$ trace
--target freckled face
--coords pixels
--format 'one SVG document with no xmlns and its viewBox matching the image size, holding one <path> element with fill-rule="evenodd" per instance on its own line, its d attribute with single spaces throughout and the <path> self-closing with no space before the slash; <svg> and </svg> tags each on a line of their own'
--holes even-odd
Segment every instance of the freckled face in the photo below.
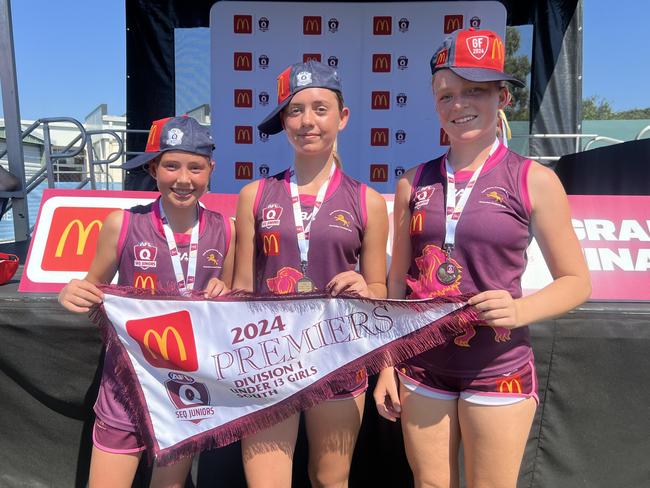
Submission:
<svg viewBox="0 0 650 488">
<path fill-rule="evenodd" d="M 508 90 L 499 86 L 498 82 L 474 82 L 463 79 L 448 69 L 444 69 L 435 73 L 432 85 L 436 109 L 442 127 L 448 135 L 451 142 L 467 142 L 477 140 L 490 142 L 495 138 L 497 123 L 497 111 L 505 107 L 508 96 Z"/>
<path fill-rule="evenodd" d="M 193 207 L 201 196 L 206 192 L 214 163 L 206 156 L 180 151 L 169 151 L 162 154 L 158 162 L 151 164 L 149 170 L 152 177 L 156 179 L 157 185 L 163 199 L 170 202 L 175 207 Z"/>
</svg>

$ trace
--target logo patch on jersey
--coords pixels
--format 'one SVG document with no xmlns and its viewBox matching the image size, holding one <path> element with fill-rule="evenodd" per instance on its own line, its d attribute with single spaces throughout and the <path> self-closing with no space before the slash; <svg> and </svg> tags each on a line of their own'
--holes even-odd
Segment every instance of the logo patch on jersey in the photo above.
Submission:
<svg viewBox="0 0 650 488">
<path fill-rule="evenodd" d="M 142 242 L 134 246 L 134 253 L 135 257 L 134 262 L 134 266 L 140 268 L 144 270 L 151 268 L 155 268 L 157 265 L 156 259 L 157 253 L 157 247 L 152 244 L 148 242 Z"/>
<path fill-rule="evenodd" d="M 282 267 L 277 273 L 275 277 L 266 279 L 267 286 L 270 291 L 276 294 L 288 294 L 294 292 L 296 282 L 304 276 L 300 271 L 290 267 Z"/>
<path fill-rule="evenodd" d="M 261 235 L 263 247 L 263 251 L 266 256 L 278 256 L 280 253 L 280 232 L 275 231 L 273 232 L 262 232 Z"/>
<path fill-rule="evenodd" d="M 277 204 L 272 203 L 262 210 L 262 220 L 261 227 L 266 229 L 281 225 L 280 224 L 280 218 L 283 212 L 283 208 Z"/>
<path fill-rule="evenodd" d="M 341 229 L 350 232 L 352 232 L 351 224 L 354 222 L 354 218 L 351 213 L 345 210 L 333 210 L 329 215 L 332 223 L 329 224 L 329 227 Z"/>
<path fill-rule="evenodd" d="M 489 187 L 481 191 L 479 203 L 484 204 L 495 205 L 504 208 L 508 208 L 509 194 L 504 188 L 500 187 Z"/>
<path fill-rule="evenodd" d="M 215 249 L 209 249 L 202 253 L 203 259 L 203 263 L 202 267 L 206 269 L 221 269 L 223 261 L 223 256 L 221 252 Z"/>
<path fill-rule="evenodd" d="M 149 289 L 153 295 L 156 289 L 157 276 L 156 274 L 148 273 L 135 272 L 133 276 L 134 279 L 133 284 L 134 288 L 141 289 Z"/>
<path fill-rule="evenodd" d="M 414 198 L 414 208 L 417 210 L 424 206 L 428 205 L 433 194 L 435 189 L 433 185 L 429 185 L 424 187 L 419 188 L 415 193 Z"/>
</svg>

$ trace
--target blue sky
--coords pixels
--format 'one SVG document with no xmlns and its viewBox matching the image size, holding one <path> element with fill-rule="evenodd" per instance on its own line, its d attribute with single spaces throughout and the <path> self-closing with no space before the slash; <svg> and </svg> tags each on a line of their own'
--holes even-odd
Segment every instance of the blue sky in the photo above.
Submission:
<svg viewBox="0 0 650 488">
<path fill-rule="evenodd" d="M 25 120 L 48 116 L 69 116 L 82 119 L 100 103 L 107 103 L 111 114 L 122 115 L 126 110 L 125 27 L 124 0 L 13 0 L 12 11 L 21 115 Z M 650 91 L 647 86 L 650 75 L 650 64 L 647 52 L 647 22 L 650 17 L 650 2 L 627 0 L 614 2 L 602 0 L 584 0 L 584 19 L 583 97 L 596 96 L 608 100 L 615 110 L 650 107 Z"/>
</svg>

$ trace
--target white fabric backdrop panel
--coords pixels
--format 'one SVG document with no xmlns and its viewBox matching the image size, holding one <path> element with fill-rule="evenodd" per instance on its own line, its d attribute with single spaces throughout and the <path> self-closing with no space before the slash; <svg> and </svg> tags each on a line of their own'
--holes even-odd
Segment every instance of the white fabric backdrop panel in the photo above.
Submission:
<svg viewBox="0 0 650 488">
<path fill-rule="evenodd" d="M 284 2 L 227 2 L 215 3 L 210 14 L 211 46 L 211 119 L 216 148 L 214 155 L 217 166 L 212 182 L 214 191 L 229 193 L 237 192 L 251 179 L 280 171 L 292 164 L 292 150 L 283 133 L 264 139 L 255 127 L 277 105 L 276 78 L 288 65 L 302 61 L 305 54 L 319 54 L 323 63 L 336 63 L 340 71 L 346 105 L 352 110 L 350 122 L 339 138 L 339 149 L 345 170 L 349 175 L 369 184 L 381 193 L 392 193 L 400 171 L 437 156 L 446 150 L 440 144 L 440 130 L 431 93 L 429 59 L 446 35 L 446 31 L 478 24 L 505 36 L 506 10 L 501 3 L 494 1 L 458 2 L 312 3 Z M 250 127 L 252 140 L 236 143 L 235 127 Z M 240 64 L 240 70 L 235 70 L 235 52 L 250 56 L 251 66 Z M 372 92 L 389 92 L 388 107 L 379 99 L 372 109 Z M 373 67 L 373 55 L 390 55 L 390 63 L 387 69 L 381 60 Z M 388 139 L 379 134 L 372 146 L 371 129 L 384 129 Z M 251 105 L 236 107 L 235 90 L 251 90 L 240 98 L 239 105 Z"/>
</svg>

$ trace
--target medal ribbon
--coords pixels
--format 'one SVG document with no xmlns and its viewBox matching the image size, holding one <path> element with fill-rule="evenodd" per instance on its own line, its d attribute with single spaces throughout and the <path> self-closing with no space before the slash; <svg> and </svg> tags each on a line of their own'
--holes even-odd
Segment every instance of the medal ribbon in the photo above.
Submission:
<svg viewBox="0 0 650 488">
<path fill-rule="evenodd" d="M 302 272 L 305 276 L 308 261 L 309 241 L 308 235 L 310 231 L 311 225 L 320 209 L 324 199 L 332 177 L 336 169 L 335 164 L 332 164 L 328 178 L 321 186 L 316 196 L 313 209 L 310 217 L 306 223 L 303 221 L 301 204 L 295 172 L 295 168 L 290 168 L 290 188 L 294 219 L 296 230 L 297 239 L 300 256 Z"/>
<path fill-rule="evenodd" d="M 454 171 L 449 162 L 445 154 L 444 160 L 446 171 L 447 184 L 446 203 L 446 230 L 443 248 L 448 257 L 455 244 L 455 234 L 457 225 L 474 186 L 484 166 L 499 146 L 498 138 L 493 144 L 491 149 L 485 161 L 474 171 L 459 200 L 456 202 L 455 180 Z"/>
<path fill-rule="evenodd" d="M 199 225 L 199 210 L 197 205 L 197 216 L 196 221 L 192 227 L 188 260 L 187 277 L 185 277 L 182 267 L 179 253 L 173 233 L 163 207 L 161 199 L 159 201 L 159 206 L 162 223 L 174 271 L 176 278 L 176 282 L 180 292 L 183 295 L 189 295 L 193 288 L 195 280 L 198 251 Z"/>
</svg>

